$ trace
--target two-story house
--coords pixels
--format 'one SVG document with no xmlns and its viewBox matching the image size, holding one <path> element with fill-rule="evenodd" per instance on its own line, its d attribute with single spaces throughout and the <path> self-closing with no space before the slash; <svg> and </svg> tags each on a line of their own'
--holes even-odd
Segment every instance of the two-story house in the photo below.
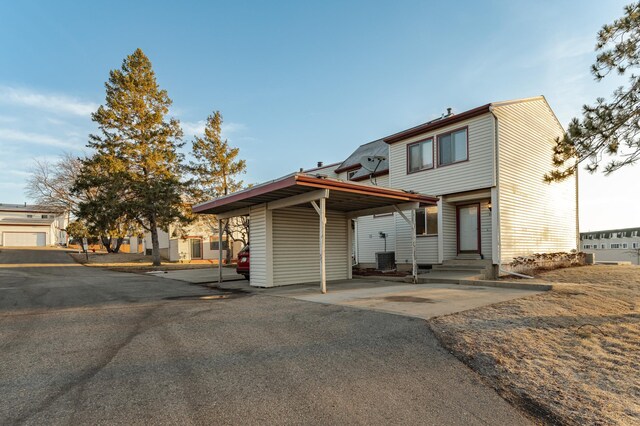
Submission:
<svg viewBox="0 0 640 426">
<path fill-rule="evenodd" d="M 352 276 L 342 253 L 346 251 L 362 265 L 374 264 L 376 252 L 394 251 L 397 268 L 416 272 L 416 264 L 428 266 L 461 260 L 483 262 L 495 276 L 518 256 L 575 250 L 578 246 L 578 196 L 576 175 L 560 183 L 546 183 L 542 177 L 553 168 L 552 157 L 554 141 L 565 132 L 543 96 L 511 101 L 490 103 L 458 114 L 452 113 L 361 146 L 344 162 L 284 177 L 195 207 L 194 212 L 219 214 L 223 217 L 244 214 L 250 215 L 252 285 L 269 286 L 308 282 L 319 273 L 313 248 L 320 246 L 320 274 L 327 279 L 342 279 Z M 318 214 L 321 218 L 319 235 L 314 229 Z M 254 266 L 261 271 L 254 282 Z M 343 219 L 352 224 L 343 227 Z"/>
<path fill-rule="evenodd" d="M 7 247 L 35 247 L 50 246 L 67 243 L 67 235 L 65 231 L 68 221 L 68 215 L 53 208 L 45 206 L 30 205 L 24 204 L 0 204 L 0 245 Z"/>
<path fill-rule="evenodd" d="M 638 228 L 629 228 L 597 231 L 581 233 L 580 238 L 582 247 L 580 248 L 586 253 L 594 253 L 596 262 L 617 262 L 621 261 L 630 262 L 636 265 L 640 265 L 640 227 Z"/>
</svg>

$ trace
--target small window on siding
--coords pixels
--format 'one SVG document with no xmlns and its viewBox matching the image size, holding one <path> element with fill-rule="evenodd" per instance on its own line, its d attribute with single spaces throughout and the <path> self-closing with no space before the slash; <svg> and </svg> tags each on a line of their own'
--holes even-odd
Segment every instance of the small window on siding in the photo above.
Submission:
<svg viewBox="0 0 640 426">
<path fill-rule="evenodd" d="M 468 145 L 467 130 L 466 128 L 438 136 L 438 141 L 439 165 L 446 165 L 468 160 Z"/>
<path fill-rule="evenodd" d="M 425 208 L 419 209 L 416 210 L 416 235 L 421 236 L 434 236 L 438 234 L 438 217 L 437 206 L 430 206 Z"/>
<path fill-rule="evenodd" d="M 618 249 L 620 248 L 620 244 L 618 243 L 611 243 L 610 246 L 611 249 Z"/>
<path fill-rule="evenodd" d="M 349 171 L 347 174 L 347 179 L 349 180 L 353 180 L 351 179 L 355 176 L 358 171 L 359 170 L 355 170 L 353 171 Z"/>
<path fill-rule="evenodd" d="M 408 172 L 410 173 L 433 168 L 433 139 L 431 138 L 426 140 L 408 145 Z"/>
</svg>

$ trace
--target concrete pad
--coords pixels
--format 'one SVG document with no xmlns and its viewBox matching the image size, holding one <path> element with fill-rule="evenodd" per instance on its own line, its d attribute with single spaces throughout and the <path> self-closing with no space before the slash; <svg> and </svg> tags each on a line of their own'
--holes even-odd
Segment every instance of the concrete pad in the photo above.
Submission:
<svg viewBox="0 0 640 426">
<path fill-rule="evenodd" d="M 197 284 L 209 283 L 218 281 L 218 269 L 215 265 L 210 268 L 190 269 L 170 271 L 159 271 L 149 272 L 148 274 L 163 278 L 165 278 Z M 222 267 L 224 281 L 246 280 L 242 275 L 237 274 L 234 268 Z"/>
<path fill-rule="evenodd" d="M 318 292 L 318 288 L 314 286 L 291 286 L 297 288 L 273 288 L 264 293 L 270 295 L 326 304 L 339 305 L 426 319 L 463 311 L 518 298 L 543 293 L 539 291 L 451 284 L 394 284 L 379 281 L 367 282 L 360 280 L 352 281 L 336 282 L 328 284 L 329 292 L 324 295 Z"/>
</svg>

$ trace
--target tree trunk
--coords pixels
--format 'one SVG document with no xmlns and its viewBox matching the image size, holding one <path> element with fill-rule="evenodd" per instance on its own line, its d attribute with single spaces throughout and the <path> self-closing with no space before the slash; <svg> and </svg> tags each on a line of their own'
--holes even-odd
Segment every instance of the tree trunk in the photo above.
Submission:
<svg viewBox="0 0 640 426">
<path fill-rule="evenodd" d="M 152 242 L 152 256 L 153 266 L 161 266 L 160 249 L 159 244 L 158 231 L 156 223 L 155 218 L 150 219 L 150 230 Z"/>
<path fill-rule="evenodd" d="M 118 237 L 116 240 L 116 244 L 115 248 L 112 249 L 112 252 L 117 254 L 118 253 L 123 241 L 123 239 L 122 237 Z"/>
<path fill-rule="evenodd" d="M 112 253 L 112 250 L 111 245 L 112 239 L 111 237 L 101 236 L 102 245 L 104 246 L 108 253 Z"/>
<path fill-rule="evenodd" d="M 229 265 L 231 264 L 232 253 L 233 243 L 230 238 L 230 236 L 229 219 L 226 220 L 225 229 L 226 239 L 227 243 L 226 258 L 226 264 Z M 221 243 L 219 247 L 222 247 Z"/>
</svg>

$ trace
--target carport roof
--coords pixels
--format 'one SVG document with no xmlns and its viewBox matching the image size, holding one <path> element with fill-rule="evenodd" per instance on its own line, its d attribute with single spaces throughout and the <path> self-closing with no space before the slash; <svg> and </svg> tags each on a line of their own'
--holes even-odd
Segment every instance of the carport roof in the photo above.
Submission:
<svg viewBox="0 0 640 426">
<path fill-rule="evenodd" d="M 425 205 L 433 205 L 437 203 L 436 197 L 395 189 L 367 185 L 301 173 L 294 173 L 273 181 L 265 183 L 207 202 L 199 204 L 193 207 L 194 213 L 209 214 L 219 214 L 242 209 L 306 193 L 320 189 L 328 189 L 330 194 L 326 202 L 327 210 L 349 212 L 380 208 L 399 204 L 415 202 Z"/>
</svg>

